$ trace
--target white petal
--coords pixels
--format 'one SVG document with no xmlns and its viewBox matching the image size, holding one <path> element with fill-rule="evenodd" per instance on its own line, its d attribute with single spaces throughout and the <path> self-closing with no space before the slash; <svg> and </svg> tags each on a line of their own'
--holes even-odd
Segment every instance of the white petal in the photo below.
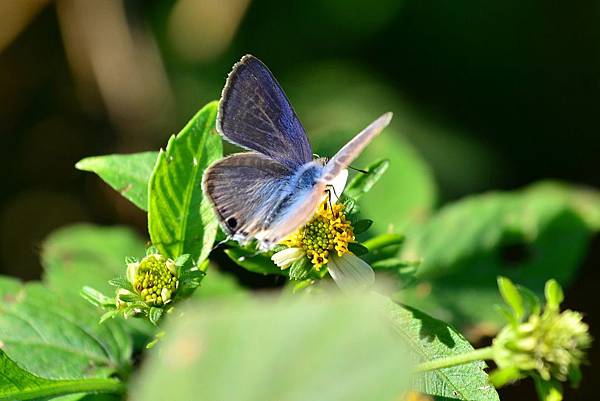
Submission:
<svg viewBox="0 0 600 401">
<path fill-rule="evenodd" d="M 132 284 L 134 284 L 136 275 L 139 267 L 139 262 L 134 262 L 136 263 L 128 263 L 127 266 L 127 277 L 128 281 Z"/>
<path fill-rule="evenodd" d="M 358 257 L 350 253 L 346 253 L 341 258 L 336 255 L 330 258 L 327 265 L 329 273 L 341 290 L 346 291 L 351 291 L 365 289 L 374 284 L 375 278 L 374 272 L 370 265 Z"/>
<path fill-rule="evenodd" d="M 331 194 L 331 202 L 336 203 L 339 197 L 344 191 L 348 176 L 348 170 L 344 169 L 334 178 L 327 184 L 333 187 L 333 190 Z"/>
<path fill-rule="evenodd" d="M 279 267 L 282 269 L 285 269 L 291 265 L 291 264 L 305 256 L 305 252 L 302 248 L 292 247 L 291 248 L 287 248 L 276 253 L 271 257 L 272 261 Z"/>
</svg>

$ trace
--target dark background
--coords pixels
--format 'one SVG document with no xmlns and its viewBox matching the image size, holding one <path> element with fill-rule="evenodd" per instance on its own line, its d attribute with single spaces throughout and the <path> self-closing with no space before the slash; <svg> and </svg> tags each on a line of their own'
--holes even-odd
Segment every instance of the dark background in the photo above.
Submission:
<svg viewBox="0 0 600 401">
<path fill-rule="evenodd" d="M 415 115 L 437 127 L 429 131 L 425 125 L 406 135 L 433 169 L 439 188 L 439 204 L 473 193 L 491 189 L 513 189 L 544 178 L 555 178 L 600 187 L 598 153 L 600 142 L 600 1 L 511 1 L 345 0 L 288 2 L 279 0 L 79 1 L 6 0 L 0 4 L 0 132 L 3 145 L 0 202 L 0 272 L 30 279 L 39 277 L 38 249 L 43 238 L 54 228 L 76 221 L 132 225 L 145 235 L 145 214 L 118 196 L 95 176 L 74 170 L 74 164 L 84 156 L 158 149 L 206 102 L 218 98 L 228 70 L 244 54 L 253 53 L 264 61 L 281 81 L 310 133 L 320 129 L 309 117 L 324 102 L 334 103 L 340 92 L 324 90 L 314 99 L 302 90 L 307 87 L 342 88 L 346 85 L 365 85 L 371 88 L 365 106 L 375 100 L 396 112 L 394 104 L 404 107 L 398 117 Z M 568 291 L 567 306 L 586 312 L 592 328 L 600 327 L 598 312 L 594 312 L 600 254 L 599 240 L 595 239 L 576 284 Z M 531 382 L 504 391 L 503 399 L 533 399 Z M 571 400 L 595 399 L 590 386 L 567 396 Z M 352 118 L 352 108 L 337 112 L 336 119 Z M 329 71 L 328 82 L 314 82 L 323 70 Z"/>
</svg>

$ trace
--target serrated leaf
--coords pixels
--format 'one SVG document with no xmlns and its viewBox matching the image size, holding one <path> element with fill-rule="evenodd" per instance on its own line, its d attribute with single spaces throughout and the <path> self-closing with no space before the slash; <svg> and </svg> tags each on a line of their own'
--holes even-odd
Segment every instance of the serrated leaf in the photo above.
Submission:
<svg viewBox="0 0 600 401">
<path fill-rule="evenodd" d="M 109 392 L 118 393 L 123 391 L 123 386 L 118 380 L 112 379 L 93 379 L 65 380 L 52 380 L 35 375 L 23 369 L 8 357 L 5 353 L 0 350 L 0 400 L 35 400 L 48 399 L 63 395 L 72 394 L 80 394 L 88 392 L 98 393 L 103 392 Z"/>
<path fill-rule="evenodd" d="M 215 122 L 217 110 L 217 102 L 212 102 L 202 108 L 178 134 L 170 138 L 165 150 L 161 150 L 149 183 L 149 195 L 148 228 L 153 245 L 164 255 L 174 259 L 183 254 L 189 253 L 197 264 L 201 263 L 211 251 L 217 231 L 218 224 L 211 206 L 202 193 L 201 183 L 203 173 L 207 166 L 222 156 L 222 146 L 221 139 L 215 129 Z"/>
<path fill-rule="evenodd" d="M 141 209 L 145 211 L 148 209 L 148 182 L 158 156 L 158 152 L 143 152 L 131 154 L 116 154 L 110 155 L 89 157 L 81 160 L 74 166 L 80 170 L 87 171 L 95 173 L 114 189 Z"/>
<path fill-rule="evenodd" d="M 586 207 L 576 206 L 571 196 L 564 192 L 549 191 L 545 185 L 535 185 L 519 191 L 509 192 L 494 192 L 466 198 L 453 203 L 443 208 L 427 223 L 407 233 L 407 240 L 402 249 L 401 257 L 406 259 L 423 258 L 417 274 L 421 284 L 402 292 L 402 301 L 462 327 L 476 324 L 488 333 L 503 324 L 503 320 L 491 306 L 502 302 L 495 283 L 497 276 L 506 276 L 519 285 L 532 289 L 538 295 L 543 294 L 544 283 L 550 278 L 554 278 L 562 285 L 568 285 L 575 275 L 589 243 L 593 226 L 582 214 L 595 210 L 588 195 Z M 564 246 L 567 239 L 569 246 Z"/>
<path fill-rule="evenodd" d="M 423 362 L 473 351 L 471 344 L 458 332 L 454 328 L 415 309 L 401 306 L 386 298 L 380 296 L 380 300 L 386 308 L 393 327 L 406 343 L 414 358 L 419 362 Z M 490 401 L 499 400 L 498 394 L 488 381 L 488 376 L 484 370 L 486 366 L 485 362 L 480 361 L 424 373 L 418 379 L 413 389 L 442 400 L 450 399 L 455 400 L 482 401 Z"/>
<path fill-rule="evenodd" d="M 107 377 L 113 374 L 125 372 L 129 369 L 132 350 L 131 339 L 121 322 L 113 320 L 98 325 L 99 314 L 96 308 L 88 304 L 80 297 L 64 296 L 49 290 L 37 282 L 21 286 L 16 292 L 7 292 L 4 296 L 4 301 L 0 306 L 0 339 L 3 351 L 23 368 L 32 373 L 51 379 L 76 379 L 90 377 Z"/>
<path fill-rule="evenodd" d="M 239 247 L 233 247 L 225 250 L 225 252 L 230 259 L 240 266 L 251 272 L 267 275 L 271 274 L 284 275 L 288 274 L 285 270 L 281 270 L 268 256 L 255 250 L 249 250 Z"/>
<path fill-rule="evenodd" d="M 373 163 L 364 170 L 368 173 L 359 172 L 358 174 L 354 176 L 347 186 L 344 192 L 350 197 L 358 201 L 362 196 L 370 191 L 383 175 L 388 168 L 390 163 L 389 160 L 380 160 Z"/>
<path fill-rule="evenodd" d="M 210 313 L 196 313 L 206 308 L 205 304 L 191 303 L 183 311 L 184 317 L 168 321 L 165 330 L 169 334 L 151 350 L 141 374 L 134 380 L 130 394 L 133 401 L 176 400 L 197 399 L 199 394 L 206 400 L 260 401 L 269 400 L 304 401 L 396 401 L 405 387 L 407 378 L 403 346 L 371 301 L 361 296 L 352 297 L 320 298 L 296 297 L 256 299 L 239 302 L 228 301 L 211 304 Z M 202 372 L 191 380 L 188 372 Z"/>
</svg>

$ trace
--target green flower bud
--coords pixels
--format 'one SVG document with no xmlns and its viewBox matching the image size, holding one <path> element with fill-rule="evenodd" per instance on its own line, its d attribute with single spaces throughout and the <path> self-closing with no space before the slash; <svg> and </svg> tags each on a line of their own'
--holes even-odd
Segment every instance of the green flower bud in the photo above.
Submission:
<svg viewBox="0 0 600 401">
<path fill-rule="evenodd" d="M 150 254 L 143 259 L 138 263 L 132 263 L 128 264 L 127 277 L 143 301 L 150 306 L 161 306 L 170 303 L 178 287 L 177 267 L 174 261 L 159 254 Z"/>
<path fill-rule="evenodd" d="M 560 313 L 558 306 L 549 302 L 543 313 L 533 313 L 524 323 L 507 325 L 498 335 L 493 342 L 494 360 L 500 369 L 518 369 L 521 374 L 536 374 L 546 381 L 553 380 L 566 381 L 574 371 L 578 370 L 580 365 L 585 361 L 585 353 L 591 344 L 591 337 L 588 331 L 588 325 L 582 321 L 582 315 L 576 311 L 566 310 Z"/>
</svg>

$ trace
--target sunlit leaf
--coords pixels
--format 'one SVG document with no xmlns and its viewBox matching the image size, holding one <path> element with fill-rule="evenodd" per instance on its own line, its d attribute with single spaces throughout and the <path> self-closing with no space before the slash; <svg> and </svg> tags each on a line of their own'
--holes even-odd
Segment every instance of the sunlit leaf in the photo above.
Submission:
<svg viewBox="0 0 600 401">
<path fill-rule="evenodd" d="M 222 156 L 222 146 L 221 139 L 215 129 L 215 122 L 217 110 L 217 102 L 212 102 L 201 109 L 183 129 L 180 133 L 170 138 L 165 150 L 161 150 L 149 183 L 149 197 L 148 228 L 153 245 L 163 254 L 173 259 L 188 252 L 198 264 L 207 257 L 213 245 L 217 230 L 217 221 L 211 206 L 202 193 L 201 183 L 204 170 L 208 165 Z"/>
<path fill-rule="evenodd" d="M 141 209 L 148 210 L 148 182 L 158 156 L 158 152 L 142 152 L 131 154 L 118 154 L 90 157 L 83 159 L 77 163 L 75 167 L 80 170 L 87 171 L 95 173 L 114 189 Z"/>
<path fill-rule="evenodd" d="M 124 373 L 130 368 L 132 348 L 131 338 L 120 321 L 112 320 L 98 325 L 99 315 L 97 310 L 79 297 L 75 298 L 53 292 L 38 283 L 32 283 L 14 289 L 14 282 L 9 280 L 10 289 L 4 293 L 4 301 L 0 306 L 0 337 L 3 351 L 20 366 L 33 374 L 52 379 L 104 378 L 114 374 Z M 0 288 L 5 288 L 6 279 L 0 278 Z"/>
<path fill-rule="evenodd" d="M 386 307 L 394 328 L 408 346 L 414 358 L 419 362 L 425 362 L 444 357 L 462 354 L 473 350 L 473 348 L 465 338 L 451 326 L 414 309 L 401 306 L 381 296 L 381 301 Z M 483 369 L 487 366 L 484 362 L 479 361 L 424 373 L 418 379 L 414 389 L 441 400 L 447 400 L 490 401 L 499 400 L 498 394 L 488 381 L 488 376 Z"/>
<path fill-rule="evenodd" d="M 88 392 L 114 392 L 119 393 L 123 391 L 123 386 L 118 380 L 105 378 L 101 379 L 55 380 L 47 379 L 31 373 L 23 369 L 10 359 L 5 353 L 0 350 L 0 400 L 36 400 L 47 399 L 68 394 L 80 394 Z"/>
</svg>

